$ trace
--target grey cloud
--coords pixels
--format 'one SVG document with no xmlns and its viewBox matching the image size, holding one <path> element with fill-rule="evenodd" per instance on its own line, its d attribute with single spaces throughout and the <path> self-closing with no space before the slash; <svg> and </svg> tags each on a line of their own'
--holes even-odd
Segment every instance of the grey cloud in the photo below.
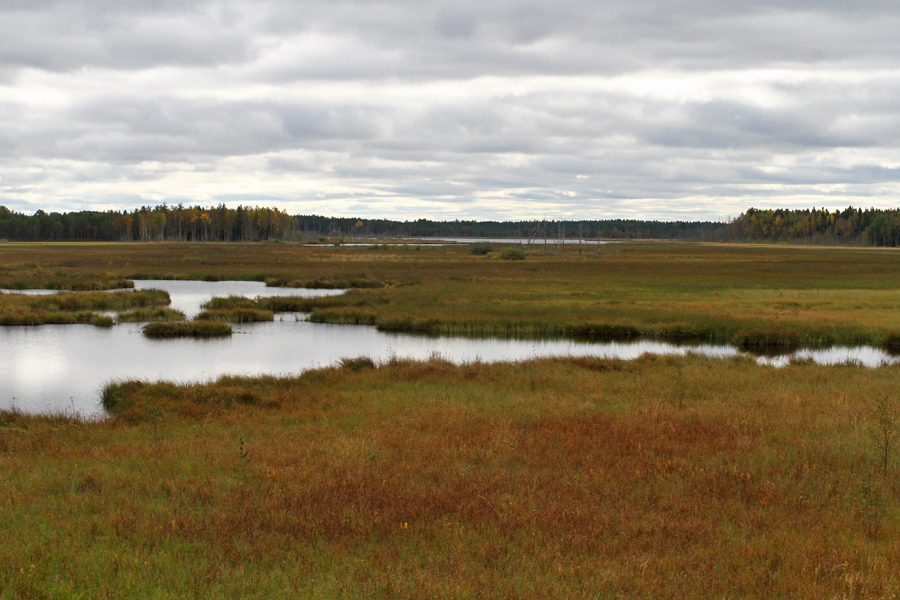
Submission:
<svg viewBox="0 0 900 600">
<path fill-rule="evenodd" d="M 497 202 L 521 203 L 522 211 L 656 211 L 657 217 L 684 213 L 677 200 L 692 197 L 707 214 L 717 202 L 743 210 L 748 198 L 780 199 L 777 193 L 839 198 L 847 194 L 894 203 L 900 129 L 898 68 L 900 5 L 884 1 L 834 2 L 770 0 L 754 3 L 714 0 L 610 0 L 599 3 L 518 1 L 472 2 L 236 0 L 217 4 L 209 1 L 83 2 L 0 2 L 0 193 L 23 204 L 39 193 L 71 203 L 70 185 L 118 184 L 115 192 L 97 192 L 96 203 L 161 196 L 191 200 L 180 190 L 159 191 L 172 178 L 216 183 L 243 169 L 265 181 L 317 181 L 324 188 L 313 193 L 284 186 L 234 195 L 213 193 L 212 200 L 309 202 L 339 198 L 388 214 L 395 199 L 420 198 L 452 210 L 495 214 Z M 660 89 L 632 89 L 614 76 L 633 73 L 659 78 Z M 666 79 L 701 77 L 697 93 L 664 90 Z M 734 74 L 757 72 L 745 80 Z"/>
<path fill-rule="evenodd" d="M 48 3 L 24 8 L 0 6 L 0 63 L 9 67 L 26 67 L 55 71 L 63 71 L 89 67 L 127 69 L 171 65 L 211 65 L 244 61 L 253 54 L 250 37 L 224 10 L 216 10 L 206 3 L 180 3 L 136 5 L 129 3 L 115 3 L 113 8 L 101 3 Z"/>
<path fill-rule="evenodd" d="M 0 63 L 56 70 L 94 66 L 122 69 L 174 65 L 242 64 L 257 58 L 262 37 L 270 35 L 285 39 L 309 32 L 353 40 L 352 53 L 327 56 L 284 72 L 292 77 L 470 77 L 488 74 L 543 73 L 611 73 L 668 63 L 687 68 L 712 68 L 836 60 L 882 60 L 900 47 L 896 34 L 899 10 L 894 3 L 872 2 L 835 3 L 775 1 L 756 3 L 703 0 L 680 2 L 610 0 L 600 3 L 560 2 L 393 2 L 309 1 L 300 3 L 275 0 L 248 2 L 158 2 L 2 3 L 0 9 Z M 548 40 L 563 50 L 547 53 L 534 46 Z"/>
</svg>

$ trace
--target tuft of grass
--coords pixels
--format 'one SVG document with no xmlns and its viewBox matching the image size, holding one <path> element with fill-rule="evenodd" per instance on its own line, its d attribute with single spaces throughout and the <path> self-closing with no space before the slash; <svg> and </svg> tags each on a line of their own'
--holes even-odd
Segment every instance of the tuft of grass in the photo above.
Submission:
<svg viewBox="0 0 900 600">
<path fill-rule="evenodd" d="M 90 324 L 100 327 L 107 328 L 112 327 L 116 321 L 111 317 L 103 315 L 91 315 Z"/>
<path fill-rule="evenodd" d="M 882 346 L 886 348 L 895 350 L 900 349 L 900 332 L 892 331 L 886 334 L 883 339 Z"/>
<path fill-rule="evenodd" d="M 148 337 L 155 338 L 190 337 L 204 338 L 209 337 L 224 337 L 232 335 L 233 331 L 231 326 L 227 323 L 218 321 L 193 321 L 189 322 L 167 322 L 149 323 L 142 328 L 142 333 Z"/>
<path fill-rule="evenodd" d="M 338 362 L 341 368 L 350 370 L 356 372 L 366 369 L 372 369 L 376 368 L 376 364 L 371 358 L 363 356 L 353 358 L 343 357 Z"/>
</svg>

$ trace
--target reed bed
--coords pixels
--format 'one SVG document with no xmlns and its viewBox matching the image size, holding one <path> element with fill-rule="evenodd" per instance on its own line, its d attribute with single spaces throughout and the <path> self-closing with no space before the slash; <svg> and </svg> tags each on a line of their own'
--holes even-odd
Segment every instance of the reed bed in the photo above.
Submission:
<svg viewBox="0 0 900 600">
<path fill-rule="evenodd" d="M 692 355 L 623 361 L 582 358 L 455 366 L 443 360 L 373 362 L 362 356 L 294 377 L 225 377 L 211 383 L 119 382 L 106 386 L 110 419 L 89 423 L 69 414 L 44 417 L 0 412 L 0 562 L 0 598 L 52 597 L 345 598 L 561 598 L 631 597 L 638 598 L 889 598 L 900 592 L 900 492 L 895 449 L 884 450 L 878 442 L 885 416 L 895 420 L 900 388 L 896 367 L 817 366 L 806 362 L 775 370 L 744 358 L 715 360 Z"/>
<path fill-rule="evenodd" d="M 115 319 L 117 323 L 134 322 L 170 322 L 183 321 L 187 318 L 183 311 L 167 308 L 143 308 L 119 313 Z"/>
<path fill-rule="evenodd" d="M 123 311 L 135 308 L 146 309 L 168 305 L 171 301 L 168 293 L 160 290 L 144 290 L 140 291 L 63 293 L 35 296 L 13 293 L 0 295 L 0 325 L 82 324 L 86 323 L 110 326 L 114 323 L 111 317 L 96 314 L 92 311 Z"/>
<path fill-rule="evenodd" d="M 248 308 L 235 308 L 233 309 L 222 309 L 206 310 L 198 314 L 195 318 L 196 321 L 219 321 L 233 323 L 248 323 L 274 321 L 274 313 L 271 311 Z"/>
<path fill-rule="evenodd" d="M 178 322 L 155 322 L 147 324 L 141 329 L 144 335 L 151 338 L 169 338 L 184 337 L 205 338 L 230 336 L 233 332 L 232 328 L 228 323 L 219 321 L 206 321 Z"/>
</svg>

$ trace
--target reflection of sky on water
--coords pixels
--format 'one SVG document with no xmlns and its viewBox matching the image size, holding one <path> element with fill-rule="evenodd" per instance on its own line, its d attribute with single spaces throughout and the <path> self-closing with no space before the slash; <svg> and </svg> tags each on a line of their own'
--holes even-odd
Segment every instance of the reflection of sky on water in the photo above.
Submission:
<svg viewBox="0 0 900 600">
<path fill-rule="evenodd" d="M 27 290 L 22 290 L 0 289 L 0 293 L 11 293 L 29 295 L 29 296 L 48 295 L 58 293 L 58 290 L 33 289 Z"/>
<path fill-rule="evenodd" d="M 689 352 L 721 357 L 739 354 L 735 347 L 710 345 L 678 346 L 652 341 L 629 343 L 589 343 L 567 340 L 513 340 L 415 336 L 383 333 L 366 326 L 315 324 L 297 320 L 299 315 L 278 315 L 275 322 L 236 326 L 232 338 L 205 340 L 186 339 L 154 340 L 142 336 L 140 324 L 123 324 L 106 329 L 85 325 L 51 325 L 36 327 L 0 327 L 0 408 L 17 407 L 28 412 L 76 410 L 84 414 L 100 413 L 98 392 L 105 382 L 115 379 L 206 381 L 225 374 L 294 374 L 310 368 L 332 365 L 343 357 L 367 356 L 381 362 L 393 357 L 426 358 L 436 353 L 453 362 L 517 360 L 548 356 L 591 356 L 631 359 L 645 353 L 682 354 Z M 136 281 L 137 290 L 153 287 L 168 290 L 173 298 L 172 306 L 192 315 L 199 311 L 199 303 L 214 295 L 323 295 L 335 291 L 271 288 L 256 282 Z M 870 367 L 898 361 L 876 348 L 833 348 L 821 350 L 800 350 L 793 355 L 829 364 L 853 361 Z M 778 366 L 788 363 L 790 357 L 758 358 L 761 363 Z"/>
<path fill-rule="evenodd" d="M 875 367 L 885 364 L 893 364 L 897 362 L 897 358 L 888 354 L 879 348 L 862 346 L 864 347 L 834 347 L 822 349 L 799 349 L 788 355 L 772 357 L 762 357 L 757 360 L 763 363 L 778 366 L 784 366 L 792 360 L 812 359 L 816 363 L 829 365 L 849 363 L 857 364 L 868 367 Z"/>
<path fill-rule="evenodd" d="M 339 294 L 344 290 L 323 290 L 296 288 L 266 287 L 264 283 L 252 281 L 227 281 L 223 282 L 183 281 L 135 280 L 135 290 L 156 289 L 163 289 L 169 292 L 172 300 L 169 308 L 184 311 L 189 319 L 201 311 L 200 304 L 214 296 L 224 297 L 231 295 L 236 295 L 249 297 L 292 296 L 312 297 Z"/>
</svg>

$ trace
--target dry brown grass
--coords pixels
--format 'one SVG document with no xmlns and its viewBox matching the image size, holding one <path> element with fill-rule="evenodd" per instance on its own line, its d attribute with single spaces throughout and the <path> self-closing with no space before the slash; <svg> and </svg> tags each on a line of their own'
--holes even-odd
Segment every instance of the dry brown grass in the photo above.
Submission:
<svg viewBox="0 0 900 600">
<path fill-rule="evenodd" d="M 2 561 L 11 567 L 0 576 L 1 597 L 39 595 L 156 597 L 465 597 L 692 597 L 888 598 L 899 590 L 900 555 L 896 464 L 885 480 L 871 442 L 876 396 L 897 397 L 900 385 L 895 367 L 876 369 L 798 365 L 775 369 L 744 360 L 646 357 L 632 362 L 583 359 L 455 366 L 440 360 L 325 369 L 290 378 L 225 378 L 210 385 L 124 384 L 115 419 L 100 423 L 5 414 L 0 433 Z"/>
</svg>

